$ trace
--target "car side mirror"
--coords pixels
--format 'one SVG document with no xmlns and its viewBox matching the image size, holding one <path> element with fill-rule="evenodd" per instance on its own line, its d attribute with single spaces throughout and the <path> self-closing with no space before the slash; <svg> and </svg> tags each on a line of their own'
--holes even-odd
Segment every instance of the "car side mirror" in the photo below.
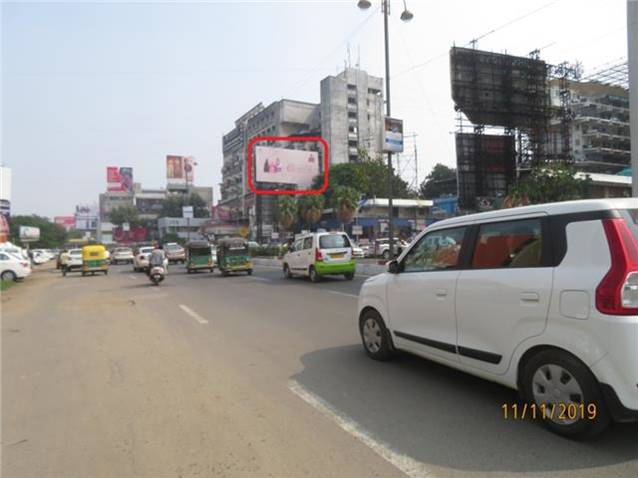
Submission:
<svg viewBox="0 0 638 478">
<path fill-rule="evenodd" d="M 394 274 L 398 274 L 400 271 L 400 265 L 398 261 L 396 260 L 391 260 L 386 264 L 387 270 L 389 273 Z"/>
</svg>

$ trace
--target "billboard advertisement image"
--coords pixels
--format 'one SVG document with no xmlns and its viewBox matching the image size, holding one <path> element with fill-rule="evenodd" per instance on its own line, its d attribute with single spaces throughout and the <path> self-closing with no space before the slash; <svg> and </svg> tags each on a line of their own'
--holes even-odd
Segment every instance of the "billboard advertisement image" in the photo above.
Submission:
<svg viewBox="0 0 638 478">
<path fill-rule="evenodd" d="M 40 240 L 40 228 L 36 227 L 24 226 L 19 226 L 19 237 L 22 242 L 34 242 Z"/>
<path fill-rule="evenodd" d="M 396 153 L 397 152 L 403 152 L 403 145 L 404 141 L 403 136 L 403 121 L 398 119 L 386 117 L 385 119 L 384 136 L 384 141 L 383 148 L 384 152 Z"/>
<path fill-rule="evenodd" d="M 133 171 L 131 167 L 107 167 L 107 192 L 131 192 L 133 188 Z"/>
<path fill-rule="evenodd" d="M 172 155 L 168 155 L 166 158 L 167 182 L 169 186 L 186 186 L 194 183 L 194 170 L 195 162 L 193 157 L 178 156 Z"/>
<path fill-rule="evenodd" d="M 311 185 L 314 179 L 320 172 L 318 152 L 312 151 L 300 150 L 263 146 L 255 146 L 255 159 L 256 181 L 264 183 L 273 183 L 297 185 L 307 187 Z"/>
</svg>

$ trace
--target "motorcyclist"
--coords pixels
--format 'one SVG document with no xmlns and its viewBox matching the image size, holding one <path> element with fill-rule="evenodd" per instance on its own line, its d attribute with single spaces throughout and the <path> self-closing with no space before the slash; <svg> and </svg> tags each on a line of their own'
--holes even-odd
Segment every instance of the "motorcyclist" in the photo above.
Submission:
<svg viewBox="0 0 638 478">
<path fill-rule="evenodd" d="M 162 267 L 166 272 L 166 262 L 167 262 L 165 253 L 161 245 L 157 244 L 155 249 L 151 253 L 149 257 L 149 263 L 148 274 L 150 277 L 150 272 L 153 267 Z"/>
</svg>

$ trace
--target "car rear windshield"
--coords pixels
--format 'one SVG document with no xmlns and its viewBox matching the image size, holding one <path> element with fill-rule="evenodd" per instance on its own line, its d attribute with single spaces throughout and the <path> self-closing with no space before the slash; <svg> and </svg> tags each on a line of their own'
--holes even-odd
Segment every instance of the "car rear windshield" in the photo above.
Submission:
<svg viewBox="0 0 638 478">
<path fill-rule="evenodd" d="M 120 253 L 126 253 L 131 252 L 133 251 L 129 248 L 119 248 L 115 249 L 115 252 Z"/>
<path fill-rule="evenodd" d="M 177 245 L 168 245 L 164 247 L 166 248 L 165 249 L 170 251 L 177 250 L 181 250 L 182 248 L 181 246 Z"/>
<path fill-rule="evenodd" d="M 333 234 L 329 235 L 320 236 L 319 241 L 319 245 L 320 249 L 327 249 L 338 248 L 351 247 L 348 237 L 342 234 Z"/>
<path fill-rule="evenodd" d="M 80 249 L 76 249 L 74 250 L 70 250 L 69 253 L 71 255 L 82 255 L 82 250 Z"/>
<path fill-rule="evenodd" d="M 149 253 L 153 251 L 153 248 L 151 247 L 146 247 L 144 248 L 140 248 L 140 252 L 141 254 L 145 254 Z"/>
</svg>

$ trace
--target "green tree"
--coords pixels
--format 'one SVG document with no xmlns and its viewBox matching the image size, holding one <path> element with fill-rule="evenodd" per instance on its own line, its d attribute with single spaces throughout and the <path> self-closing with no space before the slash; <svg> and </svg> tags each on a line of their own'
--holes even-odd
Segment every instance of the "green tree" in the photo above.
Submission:
<svg viewBox="0 0 638 478">
<path fill-rule="evenodd" d="M 305 224 L 306 223 L 309 227 L 320 221 L 322 216 L 325 203 L 325 198 L 321 195 L 304 195 L 299 198 L 298 203 L 298 209 L 299 215 Z"/>
<path fill-rule="evenodd" d="M 457 194 L 457 173 L 456 169 L 448 167 L 442 164 L 437 163 L 421 184 L 419 190 L 421 197 L 429 199 L 436 198 L 446 195 L 453 195 Z"/>
<path fill-rule="evenodd" d="M 279 223 L 285 230 L 290 231 L 296 222 L 298 213 L 298 204 L 296 196 L 286 195 L 281 195 L 277 201 L 277 214 Z"/>
<path fill-rule="evenodd" d="M 198 218 L 209 217 L 210 213 L 205 201 L 196 192 L 191 194 L 171 194 L 164 200 L 161 215 L 164 217 L 182 217 L 182 206 L 193 206 L 194 217 Z"/>
<path fill-rule="evenodd" d="M 40 239 L 36 242 L 30 243 L 30 248 L 59 248 L 63 247 L 67 239 L 67 232 L 63 227 L 54 223 L 50 222 L 47 218 L 35 215 L 17 215 L 11 217 L 9 224 L 10 228 L 10 232 L 9 241 L 15 244 L 21 244 L 19 237 L 19 232 L 20 226 L 38 227 L 40 230 Z"/>
<path fill-rule="evenodd" d="M 125 223 L 127 223 L 132 227 L 138 226 L 140 222 L 138 210 L 133 206 L 128 205 L 124 205 L 112 209 L 110 216 L 110 222 L 118 226 L 120 226 Z"/>
<path fill-rule="evenodd" d="M 359 191 L 363 197 L 369 198 L 376 197 L 388 197 L 388 170 L 387 165 L 383 159 L 363 159 L 357 162 L 339 164 L 331 167 L 329 173 L 329 187 L 325 193 L 326 203 L 330 203 L 334 189 L 339 186 L 345 186 L 353 188 Z M 407 183 L 393 172 L 392 181 L 393 198 L 408 198 L 413 197 L 415 193 L 410 190 Z M 320 188 L 323 182 L 323 176 L 317 176 L 313 183 L 313 188 L 317 189 Z"/>
<path fill-rule="evenodd" d="M 512 207 L 521 205 L 546 203 L 580 199 L 587 197 L 591 182 L 591 178 L 583 179 L 575 177 L 576 170 L 572 165 L 562 162 L 554 162 L 535 167 L 531 170 L 530 174 L 511 190 L 509 195 L 504 201 L 504 207 Z"/>
<path fill-rule="evenodd" d="M 332 205 L 336 216 L 343 225 L 350 223 L 357 211 L 360 197 L 360 192 L 350 186 L 338 186 L 333 190 L 332 201 Z"/>
</svg>

